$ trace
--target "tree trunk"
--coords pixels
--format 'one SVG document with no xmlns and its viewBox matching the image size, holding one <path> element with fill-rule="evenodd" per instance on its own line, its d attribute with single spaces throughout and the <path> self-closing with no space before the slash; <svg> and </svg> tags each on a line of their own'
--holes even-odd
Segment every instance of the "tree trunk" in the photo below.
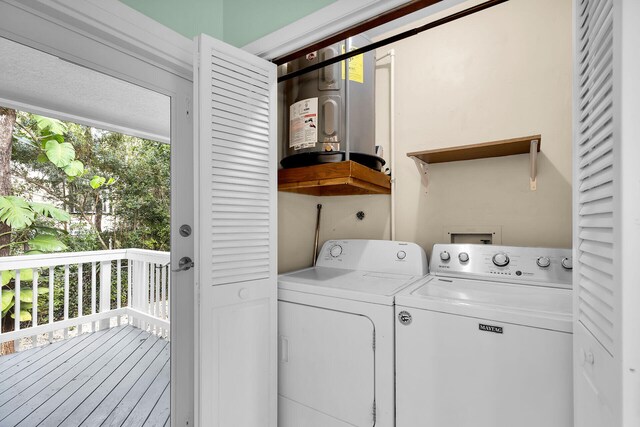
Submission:
<svg viewBox="0 0 640 427">
<path fill-rule="evenodd" d="M 95 209 L 94 224 L 96 229 L 98 233 L 102 233 L 102 227 L 103 209 L 103 205 L 102 200 L 99 196 L 96 198 Z"/>
<path fill-rule="evenodd" d="M 16 111 L 8 108 L 0 107 L 0 196 L 11 195 L 11 160 L 13 131 L 16 119 Z M 12 231 L 5 223 L 0 223 L 0 246 L 7 245 L 11 240 L 11 234 L 3 234 Z M 1 354 L 9 354 L 14 352 L 14 347 L 13 342 L 2 343 Z M 7 315 L 7 319 L 2 318 L 2 330 L 4 331 L 11 326 L 11 318 Z M 8 256 L 10 253 L 10 247 L 0 248 L 0 256 Z"/>
</svg>

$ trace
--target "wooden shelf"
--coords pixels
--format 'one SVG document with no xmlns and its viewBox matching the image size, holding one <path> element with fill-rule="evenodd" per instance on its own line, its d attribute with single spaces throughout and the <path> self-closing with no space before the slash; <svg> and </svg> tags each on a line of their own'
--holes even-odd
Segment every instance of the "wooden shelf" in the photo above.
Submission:
<svg viewBox="0 0 640 427">
<path fill-rule="evenodd" d="M 352 161 L 335 162 L 299 168 L 283 169 L 278 170 L 278 190 L 318 196 L 377 194 L 390 194 L 391 190 L 390 177 L 382 173 L 369 168 Z"/>
<path fill-rule="evenodd" d="M 537 149 L 539 153 L 541 144 L 541 135 L 534 135 L 525 137 L 502 140 L 476 144 L 446 148 L 407 153 L 408 157 L 415 157 L 428 164 L 487 158 L 529 153 L 531 148 L 531 141 L 538 140 Z"/>
</svg>

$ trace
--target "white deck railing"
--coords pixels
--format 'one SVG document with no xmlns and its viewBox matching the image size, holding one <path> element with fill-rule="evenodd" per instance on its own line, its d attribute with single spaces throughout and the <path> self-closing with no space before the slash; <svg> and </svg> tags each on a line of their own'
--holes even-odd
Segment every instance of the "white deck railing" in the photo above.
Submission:
<svg viewBox="0 0 640 427">
<path fill-rule="evenodd" d="M 31 337 L 32 346 L 38 345 L 38 337 L 44 334 L 47 338 L 44 342 L 51 341 L 56 333 L 61 333 L 66 338 L 71 330 L 75 334 L 81 334 L 87 328 L 94 330 L 108 328 L 113 322 L 119 324 L 125 321 L 135 326 L 161 336 L 169 338 L 170 321 L 169 298 L 170 292 L 169 267 L 170 253 L 137 249 L 112 250 L 5 257 L 0 258 L 0 271 L 13 271 L 15 295 L 20 295 L 20 290 L 32 289 L 31 322 L 20 322 L 17 315 L 12 319 L 13 331 L 0 332 L 0 343 L 14 341 L 19 345 L 22 339 Z M 47 310 L 38 304 L 38 288 L 46 288 L 40 297 L 48 300 Z M 34 273 L 27 283 L 19 277 L 24 276 L 29 269 Z M 20 313 L 20 298 L 15 298 L 14 313 Z M 0 286 L 0 298 L 6 290 Z M 47 321 L 38 324 L 39 317 Z M 75 295 L 71 298 L 72 289 Z"/>
</svg>

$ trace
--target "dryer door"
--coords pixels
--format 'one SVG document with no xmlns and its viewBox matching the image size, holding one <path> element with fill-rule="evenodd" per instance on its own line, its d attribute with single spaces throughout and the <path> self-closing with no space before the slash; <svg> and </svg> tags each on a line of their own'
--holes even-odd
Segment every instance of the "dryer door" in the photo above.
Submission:
<svg viewBox="0 0 640 427">
<path fill-rule="evenodd" d="M 373 339 L 375 331 L 372 321 L 364 316 L 287 302 L 279 302 L 279 427 L 321 427 L 374 426 L 374 386 L 375 380 Z"/>
</svg>

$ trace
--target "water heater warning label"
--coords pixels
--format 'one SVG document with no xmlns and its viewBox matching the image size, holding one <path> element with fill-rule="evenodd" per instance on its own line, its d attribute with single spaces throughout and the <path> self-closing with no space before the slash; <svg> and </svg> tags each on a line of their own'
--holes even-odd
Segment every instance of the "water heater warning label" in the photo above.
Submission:
<svg viewBox="0 0 640 427">
<path fill-rule="evenodd" d="M 290 106 L 289 147 L 297 150 L 310 147 L 314 147 L 318 139 L 317 123 L 318 119 L 318 98 L 310 98 L 295 103 Z"/>
<path fill-rule="evenodd" d="M 360 54 L 348 59 L 349 67 L 349 80 L 359 83 L 364 83 L 364 55 Z M 341 62 L 342 72 L 342 80 L 344 80 L 346 75 L 344 61 Z M 342 45 L 342 54 L 346 53 L 345 45 Z M 351 46 L 350 51 L 356 50 L 358 48 Z"/>
</svg>

